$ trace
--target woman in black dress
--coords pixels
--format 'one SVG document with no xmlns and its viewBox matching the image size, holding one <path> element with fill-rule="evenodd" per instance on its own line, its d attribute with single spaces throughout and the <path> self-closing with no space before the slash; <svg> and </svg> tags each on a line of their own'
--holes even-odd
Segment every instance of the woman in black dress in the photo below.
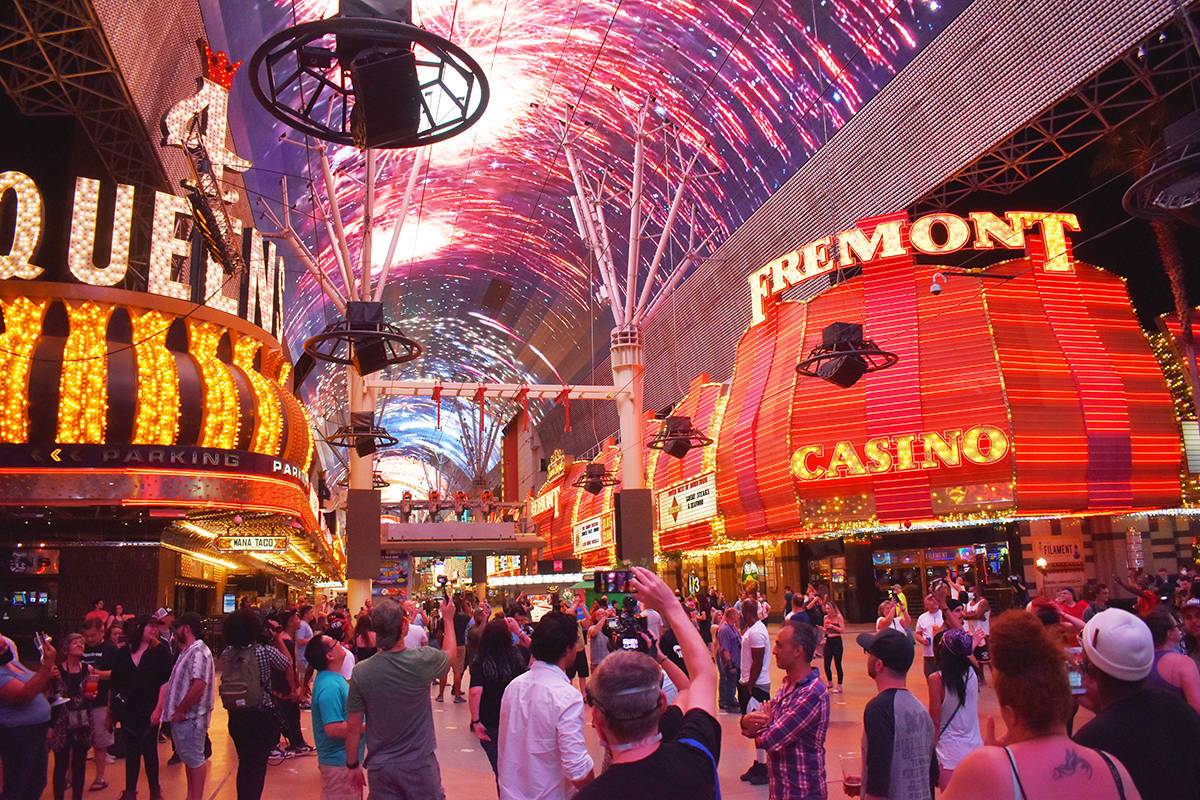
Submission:
<svg viewBox="0 0 1200 800">
<path fill-rule="evenodd" d="M 470 666 L 469 708 L 471 713 L 471 731 L 477 736 L 494 772 L 497 773 L 498 736 L 502 695 L 505 689 L 514 678 L 526 671 L 524 661 L 513 642 L 512 634 L 504 619 L 496 619 L 486 625 L 481 636 L 479 652 Z"/>
<path fill-rule="evenodd" d="M 110 718 L 120 721 L 126 748 L 125 765 L 126 784 L 124 797 L 135 798 L 141 765 L 144 760 L 151 800 L 161 800 L 162 795 L 159 783 L 158 721 L 151 718 L 157 705 L 160 687 L 170 679 L 172 660 L 168 647 L 158 638 L 158 627 L 147 615 L 127 622 L 125 629 L 126 644 L 119 653 L 112 673 L 110 699 Z"/>
</svg>

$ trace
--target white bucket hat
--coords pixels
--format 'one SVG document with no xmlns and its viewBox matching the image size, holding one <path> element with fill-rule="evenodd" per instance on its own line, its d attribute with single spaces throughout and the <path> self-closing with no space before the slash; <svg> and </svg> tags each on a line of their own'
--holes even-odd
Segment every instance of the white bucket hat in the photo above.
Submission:
<svg viewBox="0 0 1200 800">
<path fill-rule="evenodd" d="M 1100 612 L 1093 616 L 1084 627 L 1081 637 L 1083 648 L 1090 662 L 1107 675 L 1122 681 L 1136 682 L 1145 679 L 1153 667 L 1155 650 L 1150 629 L 1139 617 L 1120 609 L 1111 608 Z"/>
</svg>

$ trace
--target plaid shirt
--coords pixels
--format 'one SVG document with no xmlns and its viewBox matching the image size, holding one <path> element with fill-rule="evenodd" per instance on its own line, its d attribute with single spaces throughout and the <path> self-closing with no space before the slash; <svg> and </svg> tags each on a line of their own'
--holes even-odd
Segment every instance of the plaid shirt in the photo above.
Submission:
<svg viewBox="0 0 1200 800">
<path fill-rule="evenodd" d="M 769 797 L 773 800 L 825 800 L 828 796 L 826 784 L 825 745 L 830 715 L 830 698 L 826 687 L 819 679 L 819 671 L 815 667 L 800 683 L 784 683 L 782 689 L 770 703 L 770 721 L 756 740 L 756 747 L 766 750 L 769 770 Z"/>
</svg>

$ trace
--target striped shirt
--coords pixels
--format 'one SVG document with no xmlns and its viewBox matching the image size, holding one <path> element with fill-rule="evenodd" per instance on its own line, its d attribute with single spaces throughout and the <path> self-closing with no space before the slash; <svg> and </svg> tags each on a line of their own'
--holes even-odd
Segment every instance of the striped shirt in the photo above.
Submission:
<svg viewBox="0 0 1200 800">
<path fill-rule="evenodd" d="M 164 704 L 163 715 L 164 720 L 170 720 L 188 692 L 194 679 L 198 679 L 204 682 L 205 688 L 197 702 L 185 713 L 184 718 L 190 720 L 202 720 L 207 728 L 213 707 L 214 690 L 214 664 L 211 652 L 203 640 L 196 640 L 177 657 L 168 682 Z"/>
</svg>

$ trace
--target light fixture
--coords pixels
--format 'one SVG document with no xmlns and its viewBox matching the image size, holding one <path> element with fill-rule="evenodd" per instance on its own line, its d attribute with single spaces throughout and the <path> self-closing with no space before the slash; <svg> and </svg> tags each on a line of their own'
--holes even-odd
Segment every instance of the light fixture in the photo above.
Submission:
<svg viewBox="0 0 1200 800">
<path fill-rule="evenodd" d="M 585 466 L 585 471 L 573 484 L 576 488 L 581 488 L 593 495 L 597 495 L 606 487 L 615 486 L 619 480 L 600 463 L 590 463 Z"/>
<path fill-rule="evenodd" d="M 682 459 L 694 447 L 704 447 L 712 444 L 713 440 L 701 432 L 693 426 L 689 416 L 668 416 L 659 432 L 647 443 L 648 448 L 660 450 L 677 459 Z"/>
<path fill-rule="evenodd" d="M 806 376 L 822 378 L 842 388 L 848 388 L 856 383 L 866 373 L 884 369 L 898 363 L 899 357 L 895 354 L 881 349 L 873 341 L 863 338 L 863 325 L 856 323 L 836 322 L 827 326 L 822 332 L 822 343 L 797 364 L 796 371 Z"/>
</svg>

